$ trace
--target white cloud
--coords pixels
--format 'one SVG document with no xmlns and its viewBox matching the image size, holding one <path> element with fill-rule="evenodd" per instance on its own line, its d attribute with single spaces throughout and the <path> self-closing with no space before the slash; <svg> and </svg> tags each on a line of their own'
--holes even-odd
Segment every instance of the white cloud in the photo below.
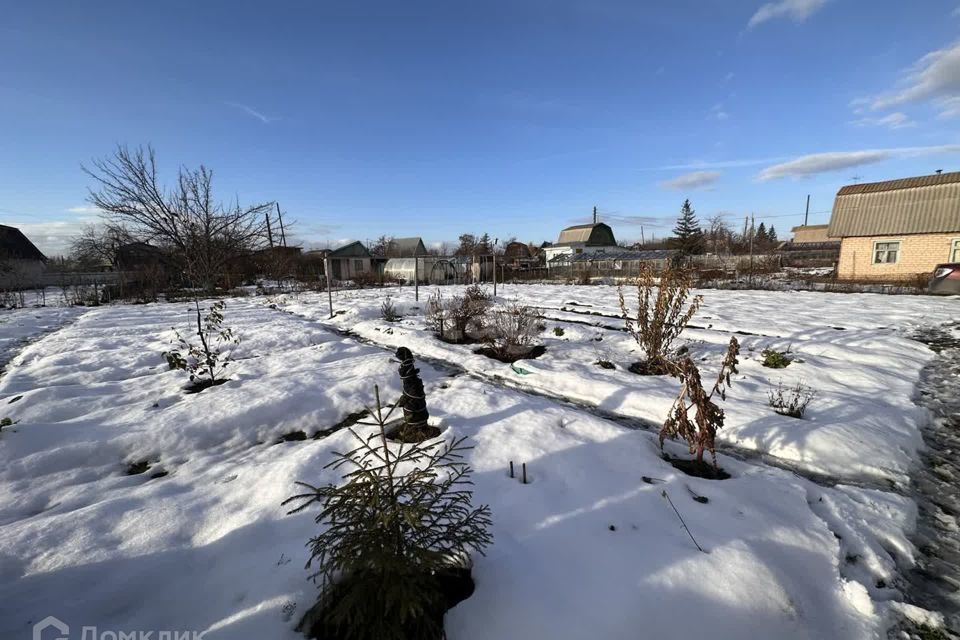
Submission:
<svg viewBox="0 0 960 640">
<path fill-rule="evenodd" d="M 103 212 L 96 207 L 91 205 L 82 205 L 69 208 L 65 210 L 68 213 L 76 214 L 81 215 L 97 215 Z"/>
<path fill-rule="evenodd" d="M 723 103 L 718 103 L 711 108 L 710 112 L 710 116 L 720 121 L 728 119 L 729 115 L 725 108 Z"/>
<path fill-rule="evenodd" d="M 770 20 L 786 17 L 797 23 L 803 22 L 815 12 L 824 6 L 828 0 L 780 0 L 762 5 L 753 15 L 748 23 L 747 28 L 750 29 Z"/>
<path fill-rule="evenodd" d="M 16 222 L 4 223 L 18 228 L 48 257 L 68 255 L 73 238 L 80 234 L 83 229 L 89 222 L 78 220 L 68 221 L 30 222 Z"/>
<path fill-rule="evenodd" d="M 715 171 L 697 171 L 691 173 L 682 175 L 672 179 L 660 183 L 662 187 L 666 188 L 679 190 L 694 189 L 710 186 L 714 184 L 719 178 L 722 173 Z"/>
<path fill-rule="evenodd" d="M 735 76 L 734 72 L 728 72 L 724 77 L 724 82 L 727 83 L 731 82 L 734 78 Z"/>
<path fill-rule="evenodd" d="M 960 145 L 941 145 L 924 147 L 911 147 L 835 152 L 827 152 L 807 155 L 763 169 L 755 178 L 759 181 L 766 181 L 790 177 L 802 177 L 864 165 L 902 157 L 916 157 L 941 153 L 960 153 Z"/>
<path fill-rule="evenodd" d="M 931 52 L 925 55 L 906 71 L 897 88 L 871 98 L 867 99 L 872 110 L 890 109 L 907 104 L 931 101 L 941 109 L 941 116 L 958 115 L 957 100 L 960 96 L 960 40 L 948 46 Z"/>
<path fill-rule="evenodd" d="M 916 122 L 912 121 L 908 116 L 901 112 L 894 112 L 882 117 L 864 117 L 852 122 L 858 126 L 874 126 L 887 127 L 891 129 L 898 129 L 916 126 Z"/>
<path fill-rule="evenodd" d="M 280 118 L 268 116 L 258 111 L 251 107 L 244 104 L 232 102 L 225 102 L 226 105 L 240 110 L 259 120 L 266 125 L 279 120 Z"/>
</svg>

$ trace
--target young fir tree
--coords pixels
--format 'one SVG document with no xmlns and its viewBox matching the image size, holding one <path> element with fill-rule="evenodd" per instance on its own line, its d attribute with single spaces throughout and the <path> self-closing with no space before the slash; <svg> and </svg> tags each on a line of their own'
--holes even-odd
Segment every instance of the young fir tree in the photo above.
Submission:
<svg viewBox="0 0 960 640">
<path fill-rule="evenodd" d="M 289 513 L 296 513 L 317 502 L 322 509 L 315 519 L 322 531 L 308 542 L 311 553 L 307 568 L 315 564 L 322 589 L 320 600 L 303 621 L 304 631 L 321 629 L 326 637 L 371 640 L 393 640 L 436 639 L 441 637 L 445 595 L 438 577 L 463 564 L 473 550 L 482 553 L 492 540 L 489 506 L 473 507 L 469 466 L 462 459 L 464 438 L 409 444 L 389 443 L 384 429 L 397 405 L 384 412 L 375 386 L 376 408 L 370 412 L 377 430 L 366 438 L 350 429 L 359 446 L 340 454 L 326 467 L 343 471 L 344 484 L 319 487 L 297 482 L 308 491 L 283 502 L 303 502 Z"/>
<path fill-rule="evenodd" d="M 756 245 L 760 247 L 764 247 L 768 243 L 769 239 L 768 234 L 765 223 L 761 222 L 757 229 L 754 241 Z"/>
<path fill-rule="evenodd" d="M 772 224 L 767 231 L 767 239 L 769 243 L 774 244 L 779 242 L 775 228 Z"/>
<path fill-rule="evenodd" d="M 681 212 L 674 229 L 675 241 L 676 246 L 682 254 L 697 254 L 702 252 L 703 248 L 703 233 L 698 220 L 695 214 L 695 210 L 691 206 L 690 202 L 687 198 L 681 208 Z"/>
</svg>

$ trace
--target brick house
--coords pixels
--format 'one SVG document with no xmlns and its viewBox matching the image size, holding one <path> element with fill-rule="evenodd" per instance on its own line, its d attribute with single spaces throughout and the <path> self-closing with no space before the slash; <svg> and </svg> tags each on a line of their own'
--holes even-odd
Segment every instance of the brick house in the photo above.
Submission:
<svg viewBox="0 0 960 640">
<path fill-rule="evenodd" d="M 938 263 L 960 261 L 960 171 L 873 183 L 848 185 L 841 188 L 836 196 L 827 236 L 842 241 L 837 269 L 838 279 L 889 280 L 907 279 L 929 274 Z"/>
</svg>

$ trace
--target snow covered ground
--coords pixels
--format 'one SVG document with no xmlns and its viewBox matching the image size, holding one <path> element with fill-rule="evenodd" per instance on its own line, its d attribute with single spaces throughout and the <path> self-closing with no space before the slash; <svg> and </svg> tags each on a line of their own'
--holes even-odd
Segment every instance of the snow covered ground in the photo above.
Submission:
<svg viewBox="0 0 960 640">
<path fill-rule="evenodd" d="M 311 512 L 288 516 L 280 505 L 299 479 L 315 484 L 338 479 L 323 466 L 352 440 L 348 431 L 311 439 L 371 403 L 374 382 L 386 398 L 397 397 L 399 387 L 391 349 L 402 344 L 431 361 L 420 363 L 432 416 L 445 428 L 442 437 L 470 436 L 477 502 L 491 504 L 495 543 L 473 568 L 478 590 L 446 615 L 449 638 L 685 638 L 707 631 L 716 638 L 882 638 L 898 614 L 936 619 L 899 603 L 900 573 L 913 564 L 914 502 L 901 494 L 921 442 L 918 429 L 927 416 L 912 403 L 913 385 L 932 352 L 905 337 L 917 326 L 946 323 L 960 313 L 960 300 L 809 293 L 707 291 L 704 307 L 684 336 L 709 373 L 732 331 L 741 331 L 744 362 L 724 406 L 728 418 L 720 464 L 734 477 L 720 482 L 688 477 L 660 458 L 655 432 L 625 427 L 660 422 L 676 391 L 673 380 L 632 375 L 625 367 L 640 356 L 619 320 L 613 288 L 546 286 L 501 287 L 500 300 L 522 299 L 545 309 L 547 354 L 518 364 L 528 374 L 432 337 L 424 328 L 425 289 L 416 304 L 412 288 L 389 292 L 407 317 L 392 325 L 379 318 L 380 291 L 337 292 L 331 321 L 323 294 L 227 300 L 226 321 L 242 339 L 227 383 L 193 395 L 183 394 L 184 373 L 168 370 L 160 353 L 169 347 L 171 325 L 187 332 L 192 319 L 187 303 L 100 307 L 58 321 L 73 323 L 39 337 L 58 320 L 29 309 L 13 312 L 17 325 L 0 324 L 0 350 L 35 336 L 11 361 L 0 383 L 0 415 L 18 422 L 0 431 L 0 638 L 30 638 L 32 624 L 51 614 L 71 625 L 117 631 L 205 630 L 207 638 L 296 638 L 295 623 L 316 598 L 316 588 L 306 580 L 304 545 L 315 526 Z M 819 391 L 804 421 L 778 416 L 767 407 L 766 390 L 778 381 L 802 380 Z M 799 360 L 779 372 L 761 367 L 758 354 L 765 347 L 789 348 Z M 706 553 L 697 551 L 662 492 L 668 493 Z M 527 463 L 531 484 L 507 477 L 510 460 Z M 150 465 L 144 474 L 126 475 L 132 462 Z M 600 356 L 617 364 L 613 372 L 593 365 Z M 300 431 L 308 439 L 286 442 L 282 436 Z M 669 452 L 686 453 L 679 444 L 668 443 Z"/>
</svg>

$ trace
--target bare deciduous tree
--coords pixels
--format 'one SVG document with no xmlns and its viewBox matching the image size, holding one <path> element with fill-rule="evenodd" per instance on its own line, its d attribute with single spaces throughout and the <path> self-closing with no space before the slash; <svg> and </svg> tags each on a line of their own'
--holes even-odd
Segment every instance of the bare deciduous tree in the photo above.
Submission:
<svg viewBox="0 0 960 640">
<path fill-rule="evenodd" d="M 88 225 L 71 242 L 70 257 L 81 269 L 94 270 L 103 265 L 108 264 L 117 268 L 117 252 L 120 247 L 134 241 L 133 236 L 123 226 L 112 224 L 98 226 Z"/>
<path fill-rule="evenodd" d="M 111 156 L 94 161 L 91 168 L 84 167 L 84 171 L 97 182 L 97 187 L 90 190 L 89 202 L 103 211 L 109 221 L 126 227 L 135 235 L 145 240 L 170 249 L 191 281 L 208 289 L 214 289 L 218 277 L 231 260 L 263 245 L 266 237 L 265 215 L 274 203 L 263 203 L 242 207 L 237 203 L 231 206 L 215 201 L 212 188 L 212 171 L 202 165 L 197 169 L 180 168 L 177 181 L 171 189 L 159 183 L 154 149 L 150 146 L 133 149 L 119 145 Z"/>
</svg>

